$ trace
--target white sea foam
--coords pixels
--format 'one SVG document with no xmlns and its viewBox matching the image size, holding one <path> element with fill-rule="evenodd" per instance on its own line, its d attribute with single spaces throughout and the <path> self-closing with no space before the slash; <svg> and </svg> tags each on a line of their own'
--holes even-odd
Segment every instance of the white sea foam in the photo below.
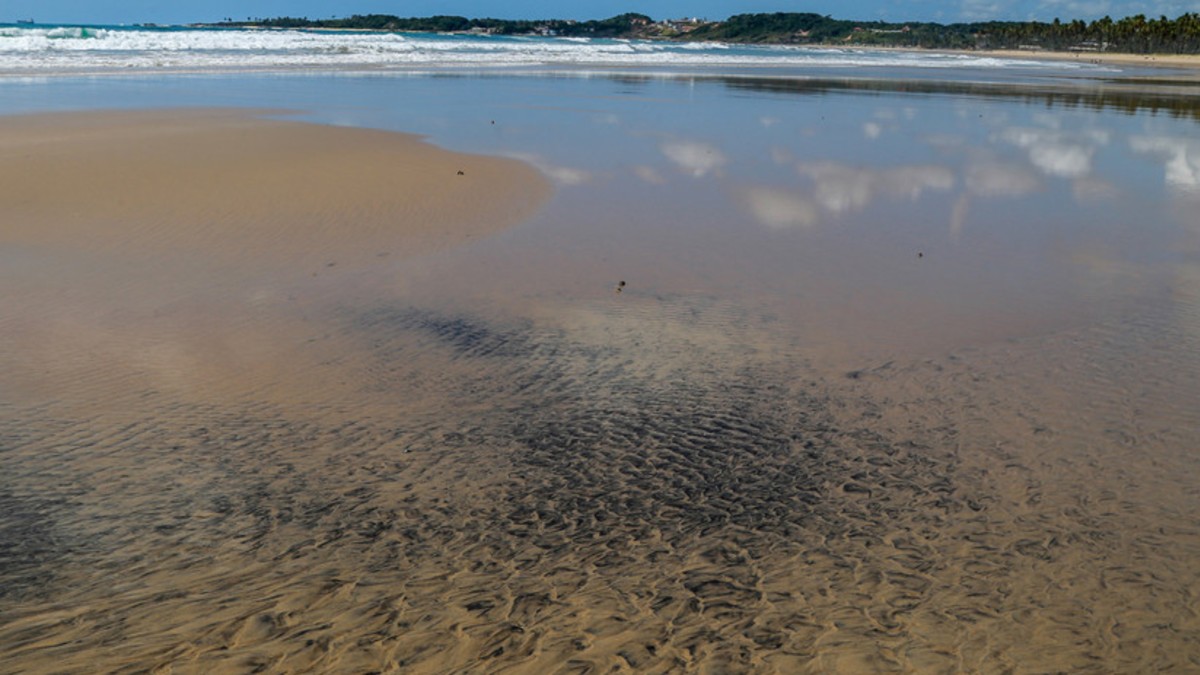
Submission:
<svg viewBox="0 0 1200 675">
<path fill-rule="evenodd" d="M 958 55 L 702 43 L 676 43 L 627 40 L 412 34 L 337 31 L 39 26 L 0 26 L 0 72 L 13 74 L 174 68 L 208 70 L 251 68 L 340 67 L 543 66 L 800 67 L 1017 68 L 1077 68 L 1081 66 Z"/>
</svg>

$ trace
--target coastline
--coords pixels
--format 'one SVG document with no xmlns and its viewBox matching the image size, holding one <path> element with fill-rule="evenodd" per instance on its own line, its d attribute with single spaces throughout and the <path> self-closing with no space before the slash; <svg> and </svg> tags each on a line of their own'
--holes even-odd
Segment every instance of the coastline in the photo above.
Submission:
<svg viewBox="0 0 1200 675">
<path fill-rule="evenodd" d="M 621 40 L 613 41 L 519 35 L 520 40 L 495 42 L 495 47 L 480 51 L 473 32 L 452 31 L 419 33 L 375 28 L 356 28 L 251 26 L 235 29 L 212 26 L 190 26 L 168 31 L 120 28 L 111 35 L 102 31 L 68 59 L 54 49 L 32 56 L 0 53 L 0 79 L 21 78 L 30 75 L 80 77 L 155 74 L 170 76 L 215 73 L 301 72 L 435 72 L 468 68 L 499 72 L 525 72 L 538 68 L 583 70 L 665 68 L 682 73 L 787 68 L 806 72 L 814 68 L 856 66 L 1021 68 L 1036 60 L 1043 64 L 1038 70 L 1054 69 L 1044 64 L 1060 62 L 1069 74 L 1112 68 L 1175 71 L 1171 73 L 1141 72 L 1125 76 L 1135 80 L 1161 79 L 1185 82 L 1200 65 L 1200 56 L 1192 54 L 1151 54 L 923 48 L 918 46 L 880 45 L 853 40 L 818 43 L 778 43 L 759 41 L 722 41 L 712 36 L 688 41 L 641 35 L 631 37 L 647 46 L 629 50 Z M 259 38 L 244 40 L 230 34 L 230 30 L 259 34 Z M 1098 74 L 1100 79 L 1112 79 L 1110 74 Z"/>
<path fill-rule="evenodd" d="M 1018 60 L 1037 60 L 1084 63 L 1094 65 L 1123 66 L 1135 66 L 1200 71 L 1200 54 L 1170 54 L 1166 53 L 1140 54 L 1109 52 L 1079 52 L 1015 50 L 931 49 L 916 47 L 823 44 L 805 46 L 814 49 L 825 49 L 834 50 L 857 49 L 882 52 L 924 54 L 938 54 Z"/>
<path fill-rule="evenodd" d="M 1035 59 L 1061 61 L 1070 61 L 1106 65 L 1142 66 L 1187 69 L 1200 69 L 1200 54 L 1157 53 L 1141 54 L 1118 52 L 1090 52 L 1043 50 L 997 49 L 949 49 L 912 46 L 864 45 L 851 43 L 816 43 L 787 45 L 818 49 L 844 49 L 848 48 L 890 52 L 935 53 L 968 55 L 1012 59 Z M 264 25 L 241 25 L 236 28 L 272 31 L 283 31 L 292 30 L 337 33 L 413 33 L 435 35 L 476 36 L 480 34 L 472 31 L 444 31 L 438 32 L 404 31 L 370 28 L 322 27 L 304 27 L 292 28 Z M 659 36 L 646 36 L 633 39 L 674 44 L 708 43 L 721 44 L 720 40 L 707 40 L 691 41 Z M 219 29 L 229 27 L 219 24 L 199 23 L 187 24 L 187 28 Z M 731 44 L 742 44 L 754 46 L 780 45 L 772 42 L 736 42 Z M 520 37 L 536 37 L 538 34 L 516 34 Z"/>
<path fill-rule="evenodd" d="M 1160 68 L 1170 68 L 1194 71 L 1200 70 L 1200 54 L 1142 54 L 1099 52 L 1024 51 L 1018 50 L 949 50 L 945 53 L 966 54 L 1008 59 L 1023 59 L 1048 60 L 1116 66 L 1138 66 Z"/>
</svg>

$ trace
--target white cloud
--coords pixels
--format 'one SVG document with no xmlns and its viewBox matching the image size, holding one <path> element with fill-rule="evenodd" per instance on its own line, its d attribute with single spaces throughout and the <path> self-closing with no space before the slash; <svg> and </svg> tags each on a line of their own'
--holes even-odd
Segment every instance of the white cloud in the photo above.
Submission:
<svg viewBox="0 0 1200 675">
<path fill-rule="evenodd" d="M 694 141 L 674 141 L 661 144 L 660 149 L 667 158 L 685 172 L 695 177 L 700 178 L 720 168 L 726 161 L 725 156 L 715 147 L 706 143 Z"/>
<path fill-rule="evenodd" d="M 549 166 L 541 168 L 553 181 L 561 185 L 573 186 L 582 184 L 587 182 L 592 179 L 592 174 L 585 170 L 559 166 Z"/>
<path fill-rule="evenodd" d="M 872 171 L 830 162 L 802 164 L 796 166 L 801 175 L 811 179 L 814 183 L 814 198 L 826 210 L 835 213 L 861 209 L 870 201 L 874 180 Z"/>
<path fill-rule="evenodd" d="M 1151 155 L 1158 158 L 1164 162 L 1164 177 L 1166 185 L 1176 191 L 1187 195 L 1200 196 L 1200 142 L 1191 139 L 1166 136 L 1136 136 L 1130 139 L 1130 146 L 1135 152 Z"/>
<path fill-rule="evenodd" d="M 825 210 L 835 213 L 847 212 L 863 208 L 878 194 L 893 197 L 906 197 L 915 201 L 925 190 L 950 190 L 955 182 L 953 173 L 945 167 L 926 165 L 911 165 L 879 170 L 856 167 L 830 162 L 798 164 L 797 171 L 814 182 L 814 198 Z"/>
<path fill-rule="evenodd" d="M 536 167 L 552 181 L 560 185 L 569 186 L 581 185 L 593 179 L 594 175 L 586 170 L 552 164 L 539 155 L 520 153 L 511 153 L 509 156 L 523 161 Z"/>
<path fill-rule="evenodd" d="M 929 190 L 945 191 L 953 188 L 955 181 L 953 172 L 945 167 L 925 165 L 914 165 L 882 171 L 879 177 L 879 183 L 886 193 L 899 197 L 906 197 L 914 201 L 920 197 L 924 191 Z"/>
<path fill-rule="evenodd" d="M 743 198 L 751 213 L 759 222 L 773 229 L 785 229 L 797 227 L 806 228 L 812 227 L 818 220 L 818 209 L 810 200 L 788 191 L 772 188 L 751 188 L 744 191 Z"/>
<path fill-rule="evenodd" d="M 1175 152 L 1167 161 L 1165 178 L 1168 185 L 1189 192 L 1195 192 L 1200 186 L 1200 157 L 1183 149 Z"/>
<path fill-rule="evenodd" d="M 873 140 L 878 138 L 882 135 L 883 128 L 879 123 L 873 122 L 868 122 L 863 124 L 863 133 L 866 138 Z"/>
<path fill-rule="evenodd" d="M 1080 178 L 1090 174 L 1092 166 L 1092 159 L 1098 147 L 1109 143 L 1110 134 L 1100 130 L 1090 130 L 1082 132 L 1067 132 L 1053 129 L 1012 127 L 1000 132 L 998 136 L 1002 140 L 1027 151 L 1031 163 L 1046 175 L 1064 178 Z"/>
<path fill-rule="evenodd" d="M 1078 178 L 1087 175 L 1091 169 L 1092 150 L 1080 145 L 1047 145 L 1034 147 L 1029 150 L 1031 162 L 1048 175 L 1069 178 Z"/>
</svg>

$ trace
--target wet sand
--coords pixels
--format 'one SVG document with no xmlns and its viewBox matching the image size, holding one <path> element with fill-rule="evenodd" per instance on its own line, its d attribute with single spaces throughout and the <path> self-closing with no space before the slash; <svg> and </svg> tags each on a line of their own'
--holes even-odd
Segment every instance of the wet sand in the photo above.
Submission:
<svg viewBox="0 0 1200 675">
<path fill-rule="evenodd" d="M 183 110 L 55 114 L 0 118 L 0 197 L 5 209 L 0 239 L 11 254 L 3 300 L 8 386 L 25 395 L 79 390 L 80 379 L 116 377 L 189 392 L 212 387 L 218 397 L 244 390 L 256 381 L 282 397 L 335 386 L 327 377 L 306 381 L 310 337 L 303 310 L 338 280 L 500 232 L 534 213 L 549 195 L 550 186 L 537 171 L 519 162 L 446 152 L 412 137 L 394 133 L 262 119 L 267 111 Z"/>
<path fill-rule="evenodd" d="M 402 134 L 262 119 L 272 111 L 185 110 L 96 113 L 63 113 L 0 118 L 0 152 L 6 215 L 4 234 L 6 244 L 72 247 L 94 252 L 188 254 L 259 267 L 296 267 L 362 263 L 382 253 L 400 256 L 427 252 L 497 231 L 527 217 L 546 196 L 545 181 L 531 169 L 509 161 L 449 153 Z M 519 200 L 509 195 L 516 190 L 526 191 Z"/>
<path fill-rule="evenodd" d="M 167 226 L 153 206 L 87 202 L 110 217 L 130 246 L 74 245 L 89 219 L 55 211 L 70 230 L 13 229 L 12 242 L 34 262 L 9 266 L 0 356 L 0 651 L 16 671 L 285 672 L 1129 672 L 1200 667 L 1200 503 L 1191 448 L 1196 432 L 1196 318 L 1134 308 L 1101 323 L 969 348 L 858 363 L 817 350 L 742 297 L 662 293 L 633 277 L 623 290 L 546 297 L 523 312 L 504 282 L 521 271 L 486 269 L 444 248 L 478 230 L 453 228 L 482 214 L 454 194 L 406 187 L 387 196 L 439 220 L 438 240 L 388 236 L 382 221 L 342 238 L 321 227 L 260 237 L 224 220 L 215 240 Z M 464 171 L 505 219 L 481 221 L 496 230 L 531 212 L 546 195 L 537 175 L 517 163 L 458 156 L 386 134 L 363 131 L 373 149 L 426 152 L 421 165 Z M 330 132 L 338 149 L 361 132 L 252 120 L 239 114 L 150 115 L 161 123 L 287 131 L 290 145 Z M 439 273 L 473 289 L 471 298 L 440 290 Z M 49 202 L 22 207 L 35 216 L 60 207 Z M 114 185 L 90 193 L 103 202 Z"/>
</svg>

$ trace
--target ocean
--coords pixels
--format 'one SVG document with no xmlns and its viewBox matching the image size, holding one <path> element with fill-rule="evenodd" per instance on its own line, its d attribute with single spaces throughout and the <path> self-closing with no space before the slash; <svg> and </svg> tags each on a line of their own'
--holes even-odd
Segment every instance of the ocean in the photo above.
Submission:
<svg viewBox="0 0 1200 675">
<path fill-rule="evenodd" d="M 17 670 L 548 672 L 1141 672 L 1194 669 L 1200 661 L 1200 460 L 1200 97 L 1188 74 L 1164 69 L 892 51 L 342 32 L 16 25 L 0 27 L 0 121 L 27 131 L 0 135 L 0 303 L 0 661 Z M 446 220 L 408 203 L 413 175 L 486 216 L 450 243 L 402 256 L 408 230 L 437 231 Z M 249 115 L 260 121 L 222 126 L 260 157 L 238 173 L 226 145 L 161 141 L 188 128 L 188 114 Z M 485 170 L 436 148 L 519 162 L 536 170 L 547 189 L 461 190 Z M 429 146 L 415 165 L 387 164 L 403 144 L 343 153 L 330 131 L 413 133 Z M 95 139 L 81 111 L 153 116 Z M 289 182 L 299 165 L 344 190 L 321 200 Z M 130 158 L 180 170 L 180 180 L 126 169 Z M 261 119 L 284 123 L 290 143 L 271 145 Z"/>
<path fill-rule="evenodd" d="M 1028 71 L 1095 71 L 1089 64 L 1051 64 L 1035 60 L 1009 60 L 960 54 L 895 52 L 872 50 L 601 39 L 395 33 L 349 31 L 166 27 L 0 25 L 0 72 L 37 74 L 121 71 L 237 71 L 293 68 L 390 70 L 433 69 L 501 69 L 551 67 L 558 70 L 589 69 L 606 67 L 673 68 L 893 68 L 952 69 L 969 68 Z"/>
</svg>

